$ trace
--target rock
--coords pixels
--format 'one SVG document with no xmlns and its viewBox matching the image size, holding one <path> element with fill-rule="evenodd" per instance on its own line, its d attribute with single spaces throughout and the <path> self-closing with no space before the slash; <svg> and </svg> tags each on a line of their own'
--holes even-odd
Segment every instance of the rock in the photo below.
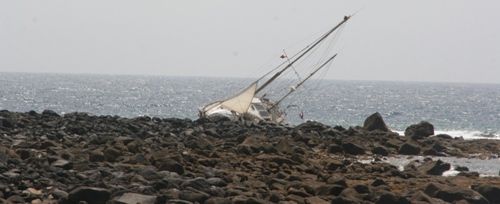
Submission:
<svg viewBox="0 0 500 204">
<path fill-rule="evenodd" d="M 50 164 L 55 167 L 61 168 L 67 170 L 72 169 L 73 167 L 73 163 L 69 161 L 63 159 L 59 159 L 55 161 Z"/>
<path fill-rule="evenodd" d="M 449 186 L 445 186 L 440 184 L 430 183 L 425 188 L 424 192 L 428 195 L 432 197 L 438 198 L 447 202 L 453 203 L 458 201 L 465 200 L 469 203 L 478 204 L 488 204 L 489 202 L 483 196 L 476 192 L 470 189 L 461 188 Z"/>
<path fill-rule="evenodd" d="M 53 189 L 53 191 L 51 193 L 52 196 L 57 199 L 67 199 L 69 195 L 68 193 L 62 190 L 55 188 L 57 189 Z"/>
<path fill-rule="evenodd" d="M 455 169 L 456 171 L 465 172 L 469 171 L 468 167 L 462 166 L 456 166 Z"/>
<path fill-rule="evenodd" d="M 360 155 L 365 154 L 365 150 L 359 145 L 352 143 L 351 143 L 347 142 L 349 143 L 344 143 L 343 142 L 342 147 L 346 153 L 354 155 Z"/>
<path fill-rule="evenodd" d="M 134 193 L 124 193 L 124 194 L 113 199 L 113 204 L 139 204 L 137 203 L 144 204 L 155 204 L 157 198 L 156 196 L 146 195 Z"/>
<path fill-rule="evenodd" d="M 181 187 L 185 187 L 183 188 L 190 187 L 199 190 L 204 190 L 210 188 L 211 184 L 204 178 L 200 177 L 196 177 L 198 178 L 191 179 L 184 181 L 181 185 Z"/>
<path fill-rule="evenodd" d="M 333 195 L 338 196 L 346 187 L 341 185 L 333 184 L 325 184 L 327 185 L 322 185 L 318 187 L 315 189 L 316 195 L 327 196 Z"/>
<path fill-rule="evenodd" d="M 409 202 L 406 198 L 397 196 L 392 193 L 389 192 L 382 194 L 377 200 L 375 203 L 376 204 L 410 204 L 410 200 Z"/>
<path fill-rule="evenodd" d="M 407 143 L 404 143 L 399 149 L 398 153 L 404 155 L 417 155 L 419 154 L 421 150 L 420 147 Z"/>
<path fill-rule="evenodd" d="M 230 200 L 226 198 L 216 197 L 212 197 L 208 199 L 207 199 L 204 204 L 230 204 L 232 203 L 231 200 Z"/>
<path fill-rule="evenodd" d="M 330 144 L 328 147 L 328 153 L 335 154 L 339 154 L 343 153 L 343 148 L 340 146 L 336 144 Z"/>
<path fill-rule="evenodd" d="M 382 117 L 380 114 L 381 113 L 376 112 L 365 119 L 364 123 L 363 128 L 369 131 L 379 130 L 382 131 L 386 132 L 389 131 L 389 130 Z"/>
<path fill-rule="evenodd" d="M 411 125 L 405 129 L 404 135 L 413 139 L 421 139 L 429 136 L 434 135 L 434 126 L 430 123 L 426 121 L 421 121 L 420 123 Z"/>
<path fill-rule="evenodd" d="M 70 192 L 68 198 L 68 200 L 75 203 L 79 203 L 80 201 L 84 201 L 88 203 L 97 204 L 105 204 L 110 198 L 110 193 L 108 190 L 100 188 L 90 187 L 78 187 Z"/>
<path fill-rule="evenodd" d="M 211 178 L 207 179 L 207 182 L 211 185 L 221 187 L 223 187 L 227 185 L 227 182 L 220 178 L 213 177 L 215 178 Z"/>
<path fill-rule="evenodd" d="M 446 163 L 440 160 L 436 160 L 438 161 L 429 161 L 425 162 L 421 165 L 417 167 L 418 168 L 416 169 L 424 174 L 433 175 L 441 175 L 446 171 L 450 170 L 451 166 L 449 163 Z"/>
<path fill-rule="evenodd" d="M 483 184 L 481 185 L 474 185 L 473 184 L 472 189 L 476 191 L 489 201 L 492 204 L 500 203 L 500 186 L 495 186 L 487 184 Z"/>
<path fill-rule="evenodd" d="M 205 193 L 200 191 L 184 190 L 182 191 L 181 191 L 179 195 L 180 199 L 189 201 L 193 202 L 197 202 L 202 203 L 210 197 L 209 195 Z"/>
<path fill-rule="evenodd" d="M 432 198 L 427 195 L 423 192 L 421 191 L 417 191 L 411 198 L 411 203 L 426 204 L 448 204 L 448 203 L 443 201 L 439 199 Z"/>
<path fill-rule="evenodd" d="M 320 198 L 320 197 L 315 196 L 313 197 L 309 197 L 305 198 L 305 204 L 329 204 L 329 202 Z"/>
<path fill-rule="evenodd" d="M 389 154 L 388 150 L 387 149 L 383 147 L 378 146 L 372 149 L 372 153 L 375 154 L 383 156 L 388 156 Z"/>
<path fill-rule="evenodd" d="M 387 185 L 387 184 L 384 180 L 380 179 L 376 179 L 372 182 L 371 186 L 375 186 L 374 187 L 383 185 Z"/>
<path fill-rule="evenodd" d="M 181 164 L 174 160 L 169 158 L 162 158 L 158 160 L 155 160 L 153 164 L 160 170 L 164 170 L 178 173 L 180 175 L 184 174 L 184 168 Z"/>
<path fill-rule="evenodd" d="M 106 148 L 103 153 L 106 161 L 113 162 L 117 161 L 118 158 L 123 155 L 121 151 L 115 148 L 111 147 L 110 148 Z"/>
<path fill-rule="evenodd" d="M 89 154 L 89 161 L 92 162 L 101 162 L 105 160 L 104 153 L 102 151 L 98 150 L 93 150 L 95 151 L 90 151 Z"/>
<path fill-rule="evenodd" d="M 61 116 L 54 111 L 50 110 L 43 110 L 42 114 L 42 118 L 44 116 L 55 117 L 59 117 Z"/>
<path fill-rule="evenodd" d="M 1 116 L 0 117 L 0 130 L 3 126 L 3 128 L 13 128 L 14 126 L 13 122 L 10 120 Z"/>
</svg>

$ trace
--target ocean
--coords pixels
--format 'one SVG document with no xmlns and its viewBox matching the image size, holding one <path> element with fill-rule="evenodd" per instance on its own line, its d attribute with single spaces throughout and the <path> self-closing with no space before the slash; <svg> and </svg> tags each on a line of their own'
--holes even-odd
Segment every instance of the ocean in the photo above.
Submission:
<svg viewBox="0 0 500 204">
<path fill-rule="evenodd" d="M 375 112 L 380 112 L 389 127 L 394 131 L 403 132 L 407 126 L 425 120 L 433 124 L 437 133 L 445 133 L 455 136 L 462 136 L 467 139 L 487 138 L 492 139 L 500 139 L 500 84 L 475 84 L 412 82 L 365 81 L 311 80 L 284 101 L 281 105 L 287 113 L 287 119 L 290 124 L 299 124 L 307 120 L 313 120 L 329 125 L 355 126 L 362 125 L 365 118 Z M 72 112 L 86 112 L 97 115 L 116 115 L 125 117 L 148 116 L 187 118 L 196 119 L 199 107 L 215 100 L 226 98 L 246 87 L 254 79 L 240 78 L 178 77 L 154 76 L 72 74 L 0 73 L 0 109 L 22 112 L 33 110 L 40 112 L 47 108 L 62 114 Z M 267 96 L 272 99 L 277 99 L 285 93 L 293 79 L 277 81 Z M 301 111 L 304 115 L 304 120 L 299 117 Z"/>
</svg>

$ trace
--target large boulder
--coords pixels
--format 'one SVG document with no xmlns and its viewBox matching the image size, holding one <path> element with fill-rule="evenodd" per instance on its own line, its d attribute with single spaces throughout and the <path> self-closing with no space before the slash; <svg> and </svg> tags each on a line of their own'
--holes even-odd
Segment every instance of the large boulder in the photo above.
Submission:
<svg viewBox="0 0 500 204">
<path fill-rule="evenodd" d="M 404 135 L 413 139 L 421 139 L 429 136 L 434 135 L 434 126 L 430 123 L 426 121 L 421 121 L 420 123 L 411 125 L 405 129 Z"/>
<path fill-rule="evenodd" d="M 365 119 L 364 123 L 363 128 L 369 131 L 371 131 L 378 130 L 387 132 L 389 130 L 382 117 L 380 113 L 376 112 Z"/>
<path fill-rule="evenodd" d="M 468 203 L 475 204 L 489 204 L 488 200 L 487 200 L 481 195 L 479 193 L 467 188 L 462 188 L 434 183 L 429 183 L 425 188 L 424 192 L 428 195 L 432 197 L 437 198 L 450 203 L 455 203 L 459 201 L 464 200 Z"/>
<path fill-rule="evenodd" d="M 500 203 L 500 186 L 496 186 L 485 184 L 482 185 L 472 186 L 473 190 L 477 191 L 477 192 L 483 196 L 491 203 Z"/>
</svg>

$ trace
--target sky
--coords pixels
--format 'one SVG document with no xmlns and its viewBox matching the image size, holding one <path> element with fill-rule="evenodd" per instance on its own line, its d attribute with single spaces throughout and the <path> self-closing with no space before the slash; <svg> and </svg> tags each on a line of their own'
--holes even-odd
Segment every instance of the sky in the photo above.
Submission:
<svg viewBox="0 0 500 204">
<path fill-rule="evenodd" d="M 412 1 L 390 0 L 321 0 L 307 1 L 285 0 L 254 0 L 250 1 L 234 0 L 150 0 L 146 1 L 128 0 L 91 0 L 79 1 L 57 0 L 0 0 L 0 72 L 41 72 L 156 75 L 183 76 L 257 77 L 273 67 L 265 67 L 269 61 L 278 59 L 284 49 L 291 50 L 309 44 L 309 40 L 337 24 L 345 15 L 356 14 L 345 27 L 337 44 L 339 54 L 330 70 L 324 78 L 344 80 L 432 81 L 445 82 L 500 83 L 500 1 L 496 0 L 426 0 Z"/>
</svg>

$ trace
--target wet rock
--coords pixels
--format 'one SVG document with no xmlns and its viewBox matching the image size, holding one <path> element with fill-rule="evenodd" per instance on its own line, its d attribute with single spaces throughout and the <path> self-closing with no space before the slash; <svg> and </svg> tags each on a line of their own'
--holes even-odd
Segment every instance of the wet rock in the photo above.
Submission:
<svg viewBox="0 0 500 204">
<path fill-rule="evenodd" d="M 417 146 L 412 144 L 406 143 L 404 143 L 399 149 L 398 153 L 404 155 L 417 155 L 419 154 L 421 150 L 420 147 Z"/>
<path fill-rule="evenodd" d="M 382 117 L 380 114 L 381 113 L 376 112 L 365 119 L 364 123 L 363 128 L 369 131 L 379 130 L 382 131 L 386 132 L 389 131 L 389 130 Z"/>
<path fill-rule="evenodd" d="M 405 129 L 404 135 L 413 139 L 421 139 L 429 136 L 434 135 L 434 126 L 430 123 L 426 121 L 421 121 L 420 123 L 411 125 Z"/>
<path fill-rule="evenodd" d="M 465 172 L 469 171 L 468 167 L 462 166 L 456 166 L 455 169 L 456 171 Z"/>
<path fill-rule="evenodd" d="M 473 184 L 472 189 L 476 191 L 483 196 L 491 203 L 500 203 L 500 186 L 496 186 L 487 184 L 483 184 L 481 185 L 474 185 Z"/>
<path fill-rule="evenodd" d="M 68 198 L 68 200 L 75 203 L 79 203 L 80 201 L 84 201 L 88 203 L 103 204 L 104 204 L 110 199 L 110 195 L 111 195 L 109 191 L 105 189 L 92 187 L 78 187 L 70 192 Z"/>
<path fill-rule="evenodd" d="M 352 143 L 346 143 L 342 144 L 343 151 L 349 154 L 356 155 L 361 155 L 365 153 L 365 151 L 363 147 L 359 145 Z"/>
<path fill-rule="evenodd" d="M 137 203 L 144 204 L 155 204 L 157 199 L 157 197 L 155 196 L 146 195 L 134 193 L 124 193 L 123 195 L 116 197 L 112 200 L 112 203 L 115 204 L 139 204 Z"/>
<path fill-rule="evenodd" d="M 417 166 L 418 171 L 422 172 L 423 174 L 434 175 L 441 175 L 446 171 L 450 170 L 451 166 L 449 163 L 444 162 L 440 160 L 436 160 L 438 161 L 429 161 L 425 162 L 421 165 L 418 168 Z"/>
</svg>

